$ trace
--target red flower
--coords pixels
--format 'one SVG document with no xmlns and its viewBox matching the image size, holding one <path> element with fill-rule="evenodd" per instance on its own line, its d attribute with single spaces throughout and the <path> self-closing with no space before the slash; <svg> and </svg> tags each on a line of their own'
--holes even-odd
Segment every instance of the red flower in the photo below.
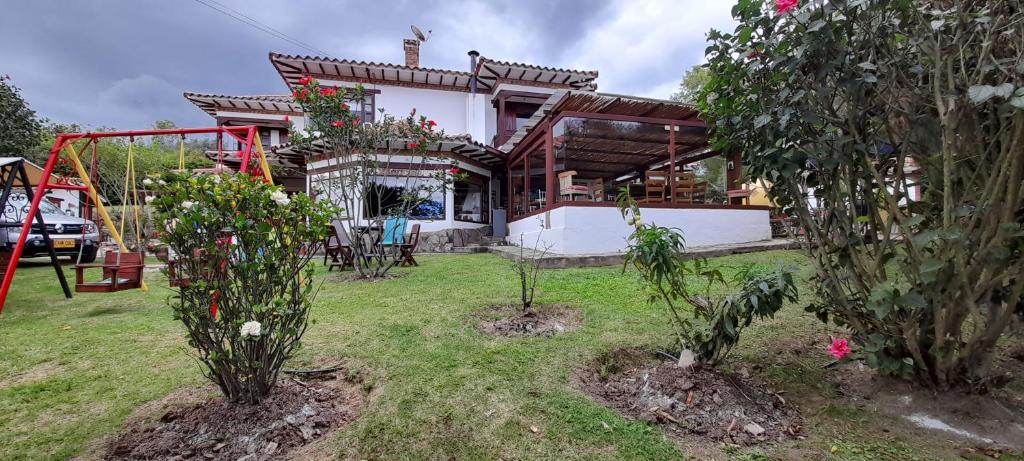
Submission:
<svg viewBox="0 0 1024 461">
<path fill-rule="evenodd" d="M 799 0 L 776 0 L 775 5 L 777 14 L 781 15 L 797 7 L 799 3 Z"/>
<path fill-rule="evenodd" d="M 412 143 L 410 143 L 406 146 L 410 149 L 415 149 L 419 148 L 419 144 L 414 142 Z"/>
<path fill-rule="evenodd" d="M 284 122 L 286 123 L 290 123 L 290 117 L 287 115 L 285 115 L 283 119 Z"/>
<path fill-rule="evenodd" d="M 304 76 L 299 80 L 299 84 L 302 85 L 307 85 L 315 80 L 310 76 Z"/>
<path fill-rule="evenodd" d="M 331 124 L 335 127 L 340 127 L 344 126 L 345 123 L 343 121 L 339 120 L 336 120 Z"/>
<path fill-rule="evenodd" d="M 454 167 L 450 169 L 449 172 L 454 175 L 454 174 L 458 174 L 462 171 L 459 168 L 455 167 Z"/>
<path fill-rule="evenodd" d="M 829 354 L 833 356 L 837 360 L 841 360 L 851 353 L 852 351 L 848 344 L 848 340 L 841 338 L 835 338 L 831 344 L 828 349 Z"/>
<path fill-rule="evenodd" d="M 432 120 L 428 120 L 427 123 L 430 127 L 433 127 L 437 125 L 436 122 Z"/>
<path fill-rule="evenodd" d="M 346 104 L 342 104 L 341 108 L 346 111 L 350 110 L 350 106 Z"/>
<path fill-rule="evenodd" d="M 337 89 L 333 88 L 320 88 L 319 92 L 321 96 L 333 96 L 337 94 Z"/>
<path fill-rule="evenodd" d="M 747 55 L 747 59 L 750 60 L 756 59 L 760 54 L 759 51 L 755 50 L 753 50 Z"/>
<path fill-rule="evenodd" d="M 292 94 L 294 99 L 300 99 L 300 93 L 298 90 L 294 90 Z"/>
</svg>

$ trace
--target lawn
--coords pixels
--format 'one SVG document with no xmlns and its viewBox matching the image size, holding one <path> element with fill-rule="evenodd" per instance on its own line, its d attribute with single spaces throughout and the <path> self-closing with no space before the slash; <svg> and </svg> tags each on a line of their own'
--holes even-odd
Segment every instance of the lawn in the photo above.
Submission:
<svg viewBox="0 0 1024 461">
<path fill-rule="evenodd" d="M 491 304 L 513 301 L 519 293 L 507 261 L 486 255 L 420 256 L 421 267 L 396 270 L 400 277 L 375 283 L 341 281 L 335 273 L 327 275 L 312 315 L 313 319 L 294 367 L 343 356 L 362 366 L 374 391 L 359 420 L 338 433 L 325 445 L 343 459 L 680 459 L 688 451 L 667 438 L 659 427 L 626 419 L 592 401 L 573 387 L 570 374 L 603 352 L 615 347 L 667 345 L 670 332 L 659 307 L 647 306 L 634 274 L 613 267 L 545 271 L 539 286 L 538 303 L 579 306 L 585 323 L 580 330 L 549 338 L 497 339 L 480 334 L 474 327 L 473 312 Z M 72 300 L 64 299 L 51 269 L 39 262 L 19 270 L 0 326 L 0 459 L 63 459 L 96 452 L 97 441 L 120 430 L 126 417 L 141 405 L 180 390 L 205 385 L 196 362 L 189 358 L 182 325 L 173 320 L 164 300 L 171 294 L 161 274 L 147 274 L 152 290 L 78 295 Z M 831 330 L 793 304 L 772 321 L 751 326 L 726 368 L 760 364 L 754 375 L 787 392 L 786 398 L 799 403 L 805 417 L 805 440 L 769 450 L 725 450 L 734 459 L 936 459 L 948 456 L 949 446 L 911 431 L 887 431 L 885 418 L 859 406 L 837 401 L 823 366 L 829 362 L 823 339 Z M 803 267 L 802 278 L 807 277 L 806 260 L 797 252 L 775 251 L 714 259 L 726 272 L 743 263 L 771 265 L 780 260 Z"/>
</svg>

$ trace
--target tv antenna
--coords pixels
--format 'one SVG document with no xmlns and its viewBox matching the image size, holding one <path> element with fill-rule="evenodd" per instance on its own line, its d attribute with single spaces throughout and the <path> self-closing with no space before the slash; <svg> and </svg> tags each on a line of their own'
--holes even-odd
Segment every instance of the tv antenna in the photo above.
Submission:
<svg viewBox="0 0 1024 461">
<path fill-rule="evenodd" d="M 415 25 L 411 25 L 410 27 L 413 33 L 417 39 L 421 42 L 426 42 L 431 34 L 432 34 L 432 30 L 428 30 L 426 35 L 417 27 Z"/>
</svg>

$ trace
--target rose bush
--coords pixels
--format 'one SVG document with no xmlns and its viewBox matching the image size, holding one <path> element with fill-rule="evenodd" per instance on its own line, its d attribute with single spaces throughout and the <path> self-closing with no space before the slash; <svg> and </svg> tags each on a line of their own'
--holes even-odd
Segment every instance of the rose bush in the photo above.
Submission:
<svg viewBox="0 0 1024 461">
<path fill-rule="evenodd" d="M 232 401 L 257 403 L 270 392 L 284 363 L 296 349 L 307 326 L 308 314 L 313 299 L 312 268 L 307 265 L 324 239 L 328 222 L 334 210 L 328 203 L 311 201 L 305 194 L 287 195 L 277 186 L 266 184 L 259 178 L 232 174 L 201 176 L 173 173 L 156 182 L 158 194 L 149 204 L 165 227 L 160 234 L 175 256 L 176 275 L 181 282 L 177 295 L 169 300 L 177 318 L 184 323 L 191 346 L 196 349 L 199 361 L 205 365 L 207 377 Z"/>
</svg>

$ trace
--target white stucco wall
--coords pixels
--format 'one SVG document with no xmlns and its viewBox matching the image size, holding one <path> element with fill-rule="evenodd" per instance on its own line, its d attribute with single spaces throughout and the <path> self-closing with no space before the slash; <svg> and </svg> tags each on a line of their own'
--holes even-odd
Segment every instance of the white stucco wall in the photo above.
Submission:
<svg viewBox="0 0 1024 461">
<path fill-rule="evenodd" d="M 564 206 L 547 212 L 510 223 L 508 242 L 519 245 L 521 235 L 523 243 L 533 248 L 540 232 L 540 246 L 550 246 L 550 252 L 569 255 L 614 253 L 626 251 L 626 239 L 633 229 L 625 223 L 616 207 L 580 207 Z M 640 211 L 644 222 L 655 223 L 660 226 L 678 228 L 682 231 L 687 247 L 701 247 L 714 245 L 752 242 L 771 238 L 768 210 L 748 209 L 685 209 L 645 208 Z"/>
</svg>

